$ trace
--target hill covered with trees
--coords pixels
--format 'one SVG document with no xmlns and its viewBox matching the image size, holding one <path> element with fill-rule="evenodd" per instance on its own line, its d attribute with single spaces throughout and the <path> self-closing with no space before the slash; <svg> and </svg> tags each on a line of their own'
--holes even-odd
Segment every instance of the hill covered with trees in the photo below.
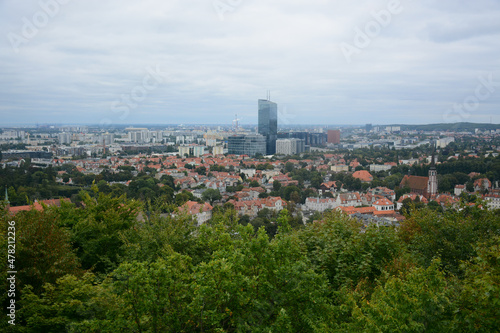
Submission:
<svg viewBox="0 0 500 333">
<path fill-rule="evenodd" d="M 47 207 L 42 211 L 31 210 L 10 217 L 5 209 L 0 210 L 2 219 L 1 260 L 7 262 L 7 221 L 16 221 L 17 308 L 15 326 L 8 325 L 5 314 L 0 326 L 2 332 L 385 332 L 492 332 L 498 329 L 500 314 L 500 216 L 498 212 L 464 205 L 461 210 L 434 211 L 426 208 L 416 210 L 398 227 L 365 226 L 360 221 L 332 212 L 322 220 L 300 227 L 292 227 L 285 209 L 278 219 L 276 236 L 270 237 L 263 227 L 256 229 L 250 224 L 242 225 L 230 206 L 220 209 L 209 223 L 198 226 L 186 215 L 161 215 L 161 207 L 99 192 L 95 185 L 91 193 L 81 192 L 82 206 L 64 202 L 61 207 Z M 8 290 L 6 270 L 1 271 L 2 290 Z M 0 295 L 4 312 L 9 301 L 5 292 Z"/>
</svg>

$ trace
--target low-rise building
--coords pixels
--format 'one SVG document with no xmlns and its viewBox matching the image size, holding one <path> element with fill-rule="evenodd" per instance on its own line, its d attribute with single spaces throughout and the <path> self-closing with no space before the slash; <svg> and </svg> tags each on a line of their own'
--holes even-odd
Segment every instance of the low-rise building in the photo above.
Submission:
<svg viewBox="0 0 500 333">
<path fill-rule="evenodd" d="M 488 208 L 493 209 L 500 209 L 500 195 L 496 194 L 488 194 L 484 196 L 483 195 L 483 200 L 488 203 L 487 204 Z"/>
<path fill-rule="evenodd" d="M 378 211 L 393 211 L 394 209 L 394 203 L 389 200 L 386 198 L 382 198 L 373 203 L 372 206 Z"/>
<path fill-rule="evenodd" d="M 474 181 L 474 188 L 475 192 L 481 192 L 486 190 L 490 190 L 492 187 L 492 185 L 488 178 L 482 178 L 480 179 L 476 179 L 478 180 Z"/>
<path fill-rule="evenodd" d="M 309 210 L 314 211 L 323 212 L 329 209 L 333 209 L 337 207 L 337 201 L 333 198 L 328 198 L 324 199 L 318 198 L 307 198 L 303 207 L 304 210 Z"/>
<path fill-rule="evenodd" d="M 419 200 L 421 202 L 427 205 L 428 201 L 423 195 L 416 193 L 408 193 L 410 194 L 405 194 L 400 197 L 397 202 L 397 208 L 395 209 L 399 210 L 401 209 L 403 205 L 403 201 L 408 198 L 409 198 L 413 201 Z M 418 200 L 417 198 L 418 196 Z"/>
<path fill-rule="evenodd" d="M 188 201 L 183 205 L 179 208 L 179 212 L 183 212 L 195 217 L 197 221 L 198 225 L 200 225 L 208 221 L 212 216 L 212 212 L 213 208 L 210 204 L 206 203 L 201 204 L 197 202 L 193 201 Z"/>
<path fill-rule="evenodd" d="M 462 192 L 464 192 L 466 189 L 465 185 L 456 185 L 454 189 L 454 195 L 456 196 L 460 196 Z"/>
<path fill-rule="evenodd" d="M 362 205 L 361 197 L 359 193 L 357 192 L 351 192 L 347 193 L 342 193 L 338 195 L 336 201 L 338 206 L 348 207 L 349 206 L 358 207 Z"/>
<path fill-rule="evenodd" d="M 349 166 L 348 166 L 344 164 L 340 164 L 336 165 L 332 165 L 331 167 L 331 171 L 336 172 L 345 172 L 349 171 Z"/>
<path fill-rule="evenodd" d="M 382 165 L 372 164 L 368 167 L 370 167 L 370 171 L 373 172 L 387 171 L 391 169 L 392 167 L 392 165 L 388 165 L 386 164 Z"/>
</svg>

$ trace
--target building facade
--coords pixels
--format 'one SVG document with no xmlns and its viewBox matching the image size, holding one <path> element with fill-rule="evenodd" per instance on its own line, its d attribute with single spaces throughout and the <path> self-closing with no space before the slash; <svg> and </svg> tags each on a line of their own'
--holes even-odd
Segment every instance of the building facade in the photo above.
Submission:
<svg viewBox="0 0 500 333">
<path fill-rule="evenodd" d="M 340 144 L 340 130 L 329 130 L 327 134 L 328 135 L 327 142 L 333 144 Z"/>
<path fill-rule="evenodd" d="M 289 155 L 299 154 L 305 151 L 305 140 L 301 139 L 281 139 L 276 141 L 276 154 Z"/>
<path fill-rule="evenodd" d="M 214 146 L 212 152 L 213 150 L 213 155 L 223 155 L 224 153 L 224 147 L 222 146 Z"/>
<path fill-rule="evenodd" d="M 259 134 L 253 135 L 236 135 L 228 137 L 228 154 L 255 156 L 256 154 L 260 154 L 265 155 L 267 151 L 266 144 L 266 137 Z"/>
<path fill-rule="evenodd" d="M 58 140 L 60 144 L 71 144 L 72 140 L 72 134 L 70 133 L 62 133 L 58 134 Z"/>
</svg>

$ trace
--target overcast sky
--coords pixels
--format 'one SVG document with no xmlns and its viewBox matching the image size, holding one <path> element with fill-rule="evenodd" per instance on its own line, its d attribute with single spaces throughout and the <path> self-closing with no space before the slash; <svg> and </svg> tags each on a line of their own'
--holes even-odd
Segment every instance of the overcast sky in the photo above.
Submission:
<svg viewBox="0 0 500 333">
<path fill-rule="evenodd" d="M 0 126 L 24 123 L 113 124 L 231 123 L 237 113 L 242 124 L 257 124 L 257 101 L 271 91 L 271 99 L 278 104 L 280 124 L 382 124 L 401 123 L 416 124 L 463 121 L 500 123 L 500 0 L 343 1 L 325 0 L 171 0 L 0 0 Z"/>
</svg>

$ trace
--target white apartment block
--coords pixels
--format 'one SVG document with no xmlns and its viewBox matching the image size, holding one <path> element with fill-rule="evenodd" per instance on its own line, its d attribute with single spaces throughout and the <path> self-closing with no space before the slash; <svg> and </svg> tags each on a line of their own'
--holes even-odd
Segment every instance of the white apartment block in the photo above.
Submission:
<svg viewBox="0 0 500 333">
<path fill-rule="evenodd" d="M 439 139 L 436 142 L 436 147 L 439 148 L 445 148 L 451 143 L 455 141 L 455 138 L 451 137 L 447 137 Z"/>
<path fill-rule="evenodd" d="M 58 134 L 58 140 L 60 144 L 70 144 L 72 141 L 72 134 L 70 133 L 62 133 Z"/>
<path fill-rule="evenodd" d="M 280 139 L 276 141 L 276 154 L 287 155 L 292 155 L 304 152 L 305 150 L 305 140 L 299 139 Z"/>
</svg>

